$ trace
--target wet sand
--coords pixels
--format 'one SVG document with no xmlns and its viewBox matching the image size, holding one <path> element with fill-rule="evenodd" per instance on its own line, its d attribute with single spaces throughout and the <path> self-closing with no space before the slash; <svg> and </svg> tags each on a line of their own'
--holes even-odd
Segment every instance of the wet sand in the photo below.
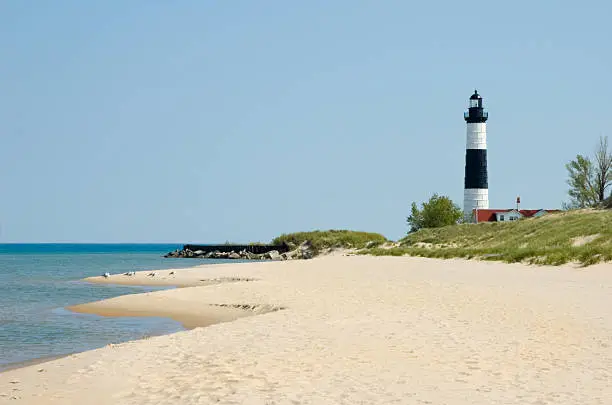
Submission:
<svg viewBox="0 0 612 405">
<path fill-rule="evenodd" d="M 11 370 L 38 365 L 68 356 L 70 354 L 65 354 L 67 355 L 62 355 L 42 357 L 34 359 L 7 364 L 0 366 L 0 373 Z"/>
</svg>

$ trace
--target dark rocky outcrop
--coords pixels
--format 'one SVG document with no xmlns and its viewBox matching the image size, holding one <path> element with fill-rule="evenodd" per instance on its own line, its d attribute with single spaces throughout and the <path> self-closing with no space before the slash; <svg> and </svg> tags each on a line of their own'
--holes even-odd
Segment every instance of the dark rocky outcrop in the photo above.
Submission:
<svg viewBox="0 0 612 405">
<path fill-rule="evenodd" d="M 277 250 L 273 250 L 263 253 L 252 253 L 245 249 L 237 251 L 224 251 L 214 250 L 207 252 L 200 250 L 193 251 L 187 247 L 170 252 L 163 256 L 166 258 L 185 258 L 208 259 L 223 259 L 246 260 L 267 260 L 280 261 L 285 260 L 308 259 L 314 257 L 314 252 L 309 242 L 305 242 L 298 246 L 288 246 L 291 250 L 281 253 Z"/>
</svg>

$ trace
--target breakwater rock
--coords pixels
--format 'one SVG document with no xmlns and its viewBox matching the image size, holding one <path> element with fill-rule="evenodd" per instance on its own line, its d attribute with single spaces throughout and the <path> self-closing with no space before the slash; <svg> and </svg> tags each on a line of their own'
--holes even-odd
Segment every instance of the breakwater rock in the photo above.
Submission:
<svg viewBox="0 0 612 405">
<path fill-rule="evenodd" d="M 254 253 L 247 248 L 239 249 L 232 249 L 230 245 L 221 247 L 209 246 L 203 245 L 195 248 L 191 245 L 187 245 L 180 249 L 168 253 L 163 257 L 168 258 L 184 258 L 207 259 L 228 259 L 251 260 L 272 260 L 279 261 L 284 260 L 309 259 L 315 256 L 314 252 L 309 242 L 305 242 L 298 246 L 288 246 L 281 249 L 275 249 L 260 253 Z M 260 245 L 257 250 L 262 251 Z"/>
</svg>

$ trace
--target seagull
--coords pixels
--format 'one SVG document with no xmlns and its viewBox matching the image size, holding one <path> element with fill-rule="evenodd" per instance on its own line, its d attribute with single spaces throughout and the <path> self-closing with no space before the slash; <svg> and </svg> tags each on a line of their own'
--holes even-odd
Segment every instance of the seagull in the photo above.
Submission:
<svg viewBox="0 0 612 405">
<path fill-rule="evenodd" d="M 110 277 L 110 273 L 106 272 L 103 274 L 104 279 L 105 278 L 106 278 Z"/>
<path fill-rule="evenodd" d="M 129 276 L 134 276 L 135 274 L 135 272 L 134 271 L 130 271 L 123 274 Z"/>
<path fill-rule="evenodd" d="M 175 273 L 176 272 L 172 271 L 168 274 L 170 275 L 174 275 Z"/>
<path fill-rule="evenodd" d="M 155 272 L 152 272 L 147 275 L 153 277 L 157 274 Z"/>
</svg>

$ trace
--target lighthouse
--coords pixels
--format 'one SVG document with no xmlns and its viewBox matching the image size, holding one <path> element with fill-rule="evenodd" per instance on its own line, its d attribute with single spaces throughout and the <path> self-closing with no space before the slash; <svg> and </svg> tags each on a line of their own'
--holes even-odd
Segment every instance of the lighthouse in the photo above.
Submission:
<svg viewBox="0 0 612 405">
<path fill-rule="evenodd" d="M 486 122 L 488 118 L 488 114 L 483 107 L 483 100 L 476 90 L 470 98 L 468 111 L 464 113 L 464 118 L 467 124 L 466 158 L 465 163 L 464 192 L 464 216 L 466 221 L 473 222 L 473 209 L 488 209 L 489 205 L 488 190 L 487 155 L 486 132 Z"/>
</svg>

